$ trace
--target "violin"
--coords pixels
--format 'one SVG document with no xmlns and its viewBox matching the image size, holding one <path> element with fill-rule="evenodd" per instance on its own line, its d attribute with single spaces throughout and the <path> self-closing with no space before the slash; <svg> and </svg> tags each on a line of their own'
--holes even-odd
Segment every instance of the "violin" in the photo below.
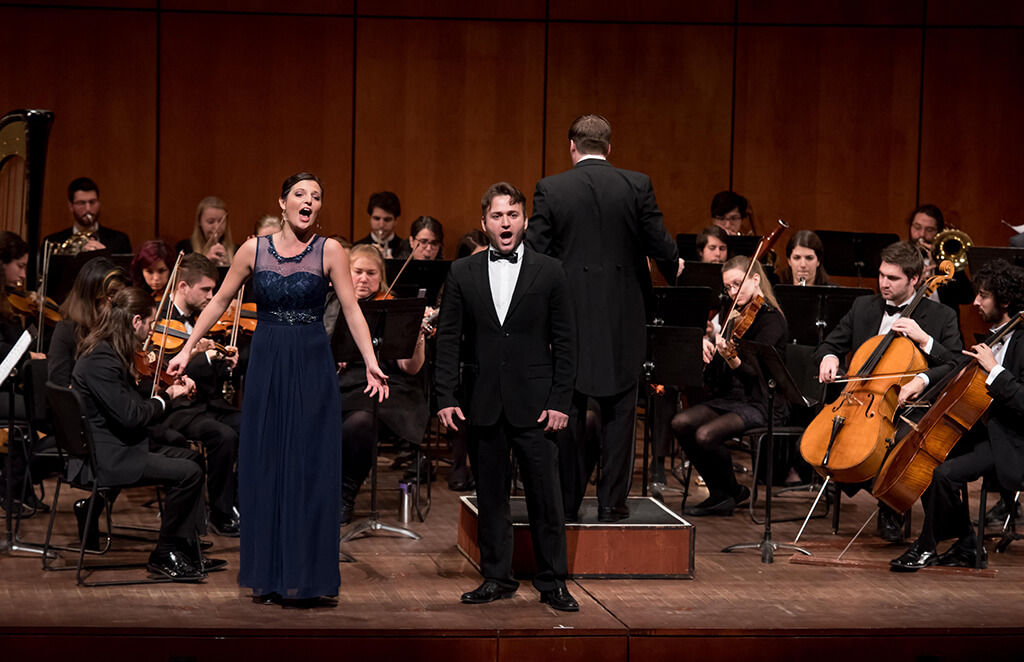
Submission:
<svg viewBox="0 0 1024 662">
<path fill-rule="evenodd" d="M 236 322 L 236 310 L 239 311 L 237 318 L 238 327 L 242 330 L 250 334 L 254 332 L 257 325 L 257 304 L 253 303 L 242 303 L 239 309 L 237 301 L 229 305 L 225 310 L 221 317 L 214 323 L 209 332 L 213 334 L 224 334 L 231 333 L 232 329 Z"/>
<path fill-rule="evenodd" d="M 985 383 L 988 376 L 973 357 L 963 357 L 947 377 L 929 389 L 929 393 L 939 389 L 941 393 L 934 401 L 922 419 L 912 426 L 912 430 L 899 441 L 884 462 L 873 487 L 872 494 L 898 512 L 909 510 L 931 483 L 934 469 L 945 460 L 951 450 L 967 431 L 973 427 L 993 402 Z M 992 346 L 998 343 L 1024 320 L 1023 311 L 1001 329 L 984 340 L 984 344 Z M 927 392 L 922 399 L 928 398 Z"/>
<path fill-rule="evenodd" d="M 140 377 L 153 377 L 154 381 L 154 395 L 158 384 L 165 388 L 178 383 L 183 383 L 181 379 L 171 376 L 166 370 L 166 363 L 160 367 L 158 376 L 156 367 L 158 362 L 159 352 L 155 350 L 139 350 L 135 356 L 135 368 Z M 195 392 L 194 382 L 186 395 L 190 399 L 194 398 Z"/>
<path fill-rule="evenodd" d="M 821 410 L 804 432 L 800 444 L 801 456 L 823 476 L 844 483 L 857 484 L 875 477 L 895 436 L 899 389 L 919 373 L 927 369 L 927 360 L 913 341 L 891 330 L 886 334 L 876 336 L 868 340 L 854 353 L 845 387 L 839 398 Z M 941 274 L 929 278 L 902 314 L 909 318 L 920 302 L 929 296 L 938 286 L 952 278 L 954 271 L 952 263 L 947 261 L 940 265 Z"/>
<path fill-rule="evenodd" d="M 727 321 L 723 333 L 727 346 L 724 358 L 730 360 L 737 357 L 735 340 L 742 338 L 753 322 L 757 314 L 764 304 L 764 296 L 759 293 L 746 304 L 742 313 L 734 312 L 733 316 Z"/>
<path fill-rule="evenodd" d="M 154 345 L 163 346 L 166 354 L 173 355 L 178 352 L 188 339 L 190 335 L 187 331 L 183 322 L 164 319 L 155 324 L 150 340 Z M 234 356 L 235 350 L 214 342 L 212 347 L 226 356 Z"/>
<path fill-rule="evenodd" d="M 22 290 L 14 290 L 7 293 L 8 301 L 17 315 L 25 317 L 34 317 L 39 315 L 38 295 L 34 292 L 30 292 Z M 46 323 L 54 325 L 63 319 L 59 311 L 59 307 L 53 299 L 48 297 L 44 298 L 43 317 Z"/>
</svg>

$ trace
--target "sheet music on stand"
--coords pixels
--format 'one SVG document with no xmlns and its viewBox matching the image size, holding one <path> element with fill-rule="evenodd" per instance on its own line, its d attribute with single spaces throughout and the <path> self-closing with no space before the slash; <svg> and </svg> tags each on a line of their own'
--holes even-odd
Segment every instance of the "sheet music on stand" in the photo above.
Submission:
<svg viewBox="0 0 1024 662">
<path fill-rule="evenodd" d="M 21 360 L 24 354 L 28 349 L 32 342 L 32 336 L 28 331 L 24 331 L 18 339 L 13 347 L 0 364 L 0 386 L 2 386 L 6 380 L 12 373 L 15 367 Z"/>
</svg>

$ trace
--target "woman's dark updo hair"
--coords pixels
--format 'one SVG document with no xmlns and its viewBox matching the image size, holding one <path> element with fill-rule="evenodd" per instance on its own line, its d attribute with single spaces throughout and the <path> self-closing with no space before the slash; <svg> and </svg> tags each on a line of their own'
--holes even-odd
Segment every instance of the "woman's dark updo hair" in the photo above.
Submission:
<svg viewBox="0 0 1024 662">
<path fill-rule="evenodd" d="M 0 234 L 0 263 L 8 264 L 17 260 L 24 256 L 28 251 L 28 245 L 18 234 L 8 231 L 2 231 Z"/>
<path fill-rule="evenodd" d="M 297 184 L 302 181 L 307 181 L 311 180 L 316 182 L 320 187 L 322 196 L 324 189 L 323 185 L 320 179 L 314 174 L 307 172 L 300 172 L 289 177 L 283 182 L 281 198 L 286 198 L 291 189 Z"/>
</svg>

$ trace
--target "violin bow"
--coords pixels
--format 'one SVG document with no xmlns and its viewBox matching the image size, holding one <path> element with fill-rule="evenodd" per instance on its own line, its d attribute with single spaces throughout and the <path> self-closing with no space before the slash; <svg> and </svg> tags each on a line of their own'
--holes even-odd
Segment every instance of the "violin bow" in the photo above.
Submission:
<svg viewBox="0 0 1024 662">
<path fill-rule="evenodd" d="M 405 269 L 412 259 L 413 255 L 411 251 L 409 255 L 406 259 L 405 263 L 404 263 L 385 294 L 385 298 L 390 297 L 392 291 Z"/>
<path fill-rule="evenodd" d="M 742 288 L 743 285 L 753 272 L 755 262 L 759 261 L 763 255 L 767 253 L 777 241 L 782 232 L 790 226 L 780 218 L 778 221 L 778 225 L 769 236 L 762 238 L 753 256 L 751 257 L 750 262 L 744 276 L 740 283 L 739 288 Z M 736 307 L 736 300 L 734 296 L 728 313 L 724 319 L 726 323 L 735 311 Z"/>
<path fill-rule="evenodd" d="M 157 308 L 156 321 L 163 319 L 162 315 L 166 301 L 167 306 L 167 313 L 169 313 L 171 302 L 171 293 L 178 277 L 179 267 L 184 256 L 184 252 L 180 251 L 177 258 L 165 289 L 163 297 Z M 168 329 L 165 327 L 157 357 L 151 393 L 151 397 L 155 396 L 159 387 L 161 366 L 166 352 L 166 347 L 168 336 Z M 149 334 L 143 348 L 144 352 L 148 347 L 152 338 L 152 334 Z"/>
</svg>

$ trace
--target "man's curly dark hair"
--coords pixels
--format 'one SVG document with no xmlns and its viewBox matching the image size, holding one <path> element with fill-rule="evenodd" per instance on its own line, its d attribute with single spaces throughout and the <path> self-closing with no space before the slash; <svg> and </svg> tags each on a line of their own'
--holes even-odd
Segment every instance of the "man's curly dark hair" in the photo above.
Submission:
<svg viewBox="0 0 1024 662">
<path fill-rule="evenodd" d="M 997 259 L 985 264 L 974 276 L 974 283 L 976 291 L 984 290 L 992 295 L 998 307 L 1006 310 L 1008 314 L 1012 316 L 1024 309 L 1024 269 L 1010 264 L 1002 259 Z"/>
</svg>

